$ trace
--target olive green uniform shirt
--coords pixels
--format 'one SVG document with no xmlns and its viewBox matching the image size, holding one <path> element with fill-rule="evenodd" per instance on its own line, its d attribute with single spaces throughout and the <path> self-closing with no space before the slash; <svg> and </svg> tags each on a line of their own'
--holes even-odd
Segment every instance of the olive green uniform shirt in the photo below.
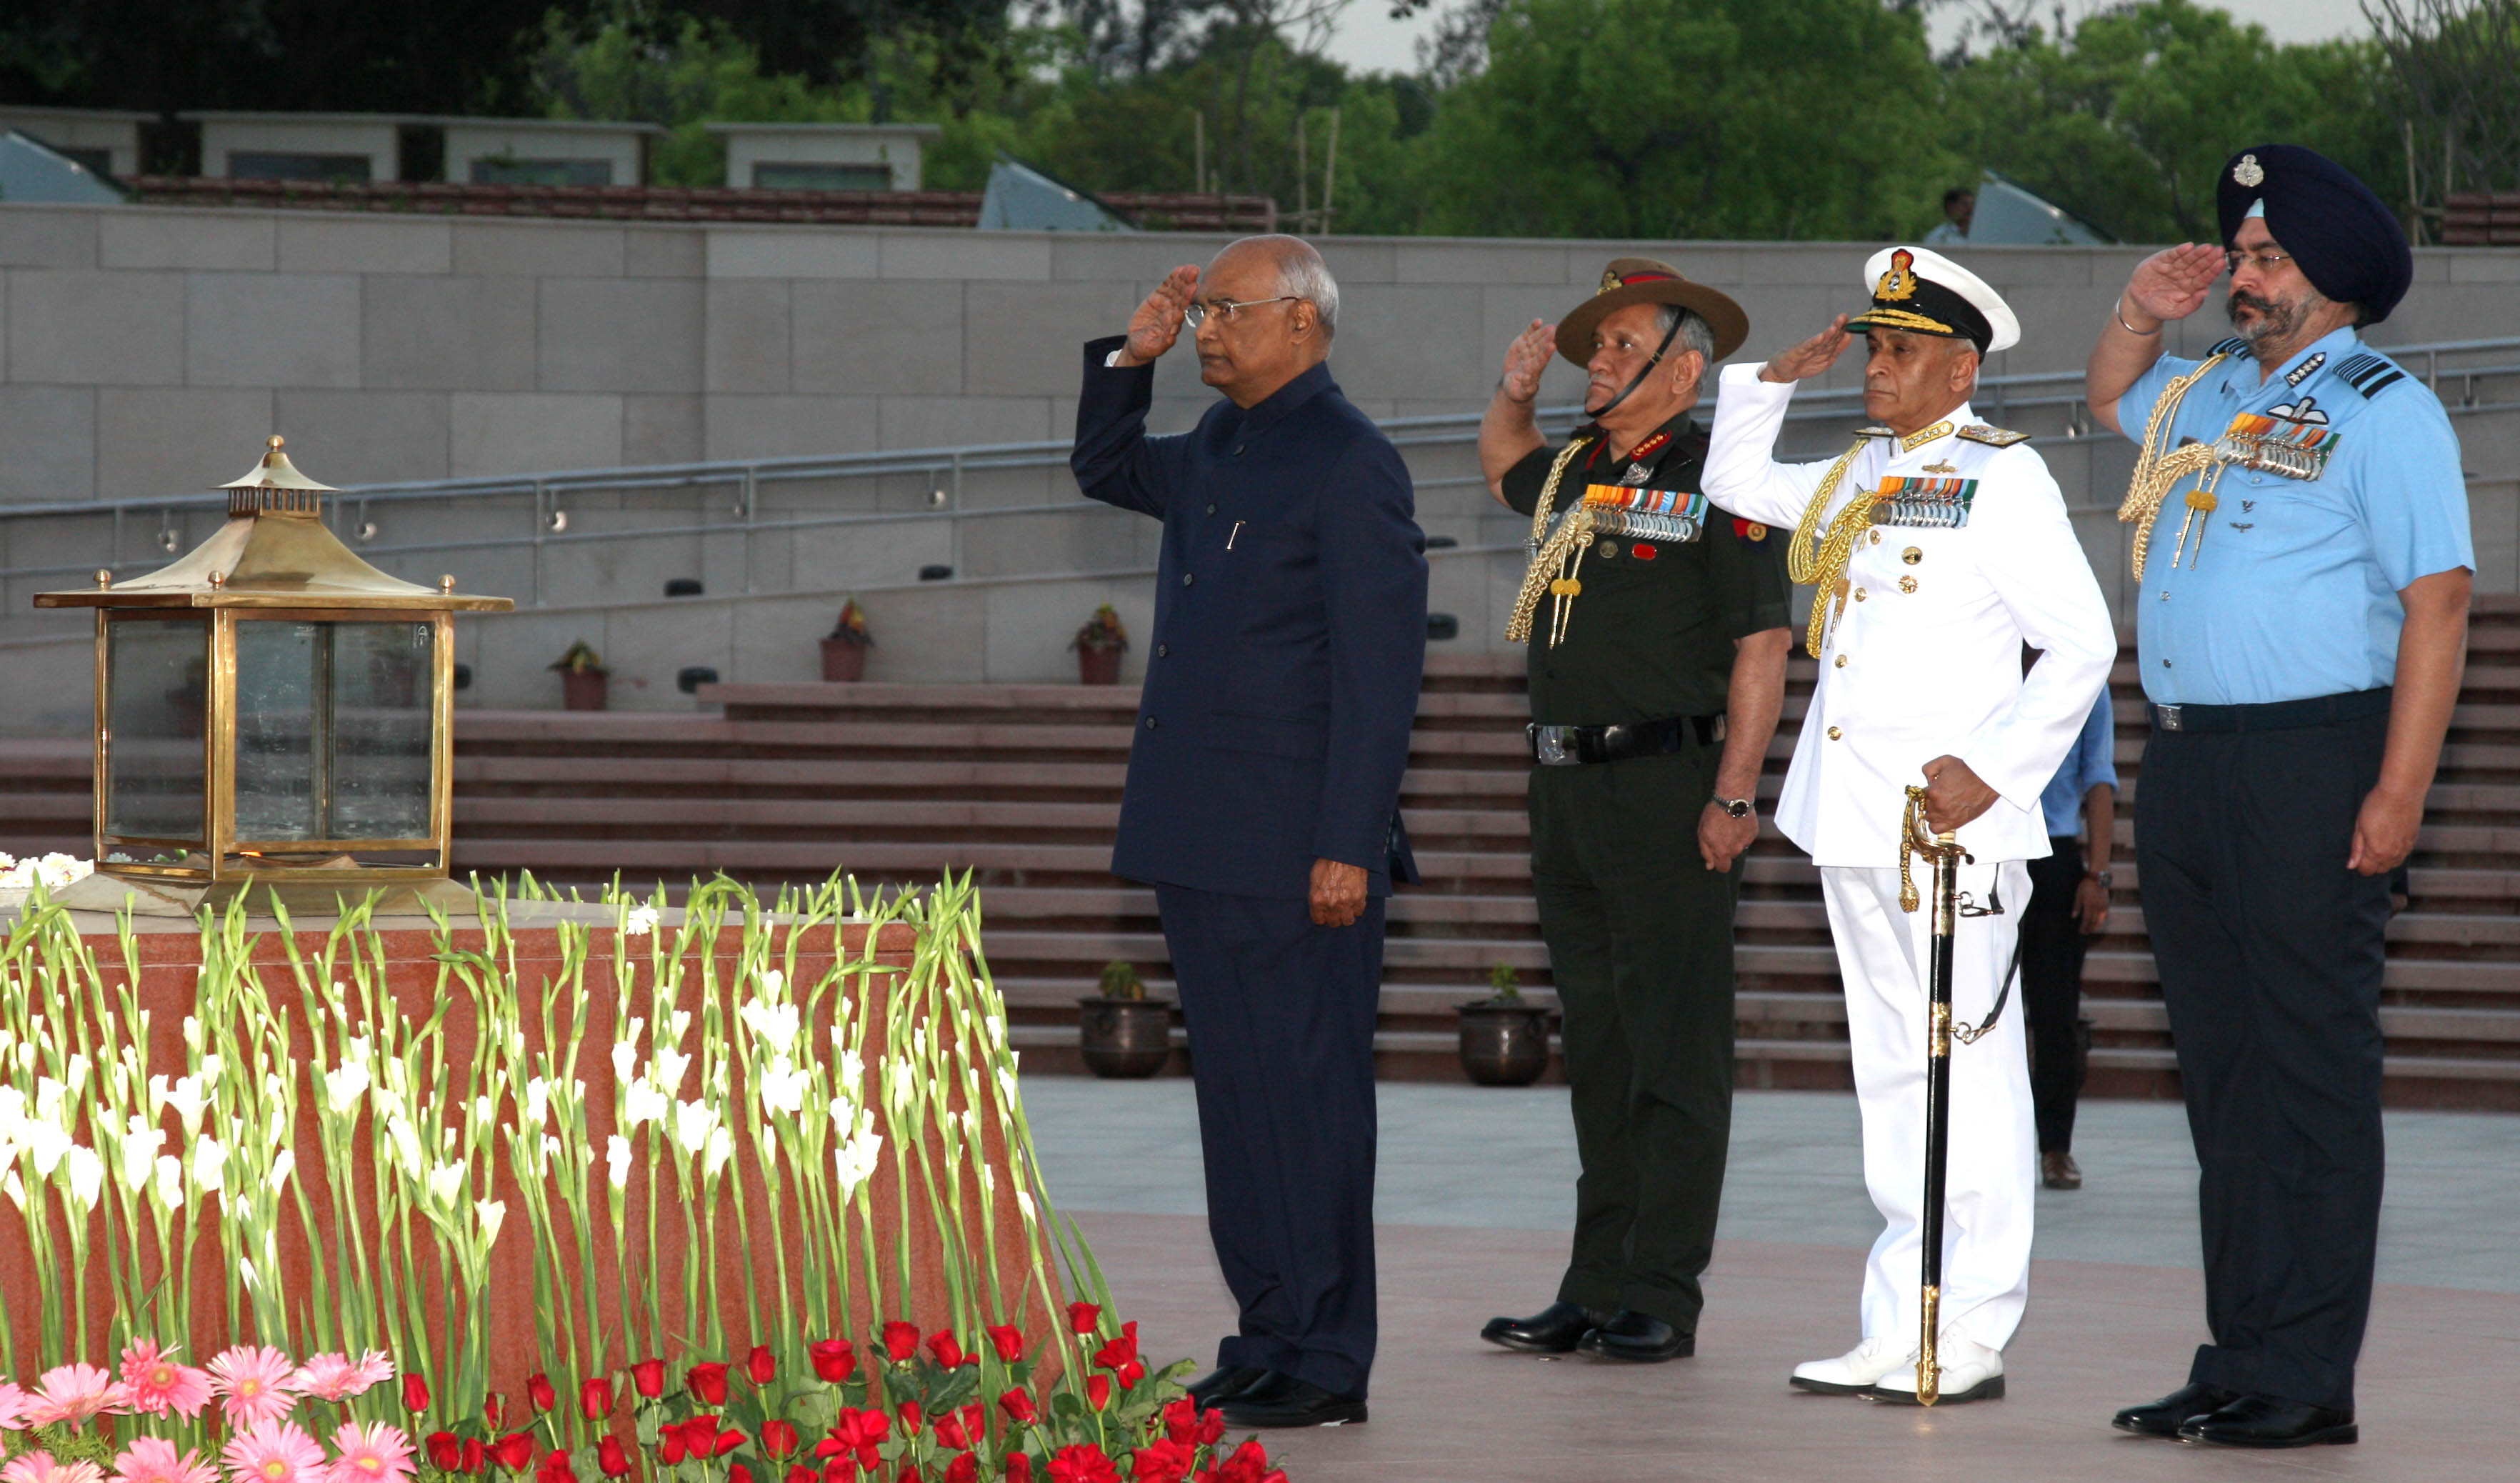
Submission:
<svg viewBox="0 0 2520 1483">
<path fill-rule="evenodd" d="M 1528 662 L 1531 714 L 1538 724 L 1599 726 L 1726 712 L 1736 639 L 1791 624 L 1784 554 L 1790 532 L 1771 530 L 1709 507 L 1695 538 L 1680 543 L 1598 536 L 1581 562 L 1565 636 L 1553 650 L 1549 643 L 1555 598 L 1544 596 L 1533 624 Z M 1590 440 L 1565 471 L 1552 508 L 1557 516 L 1581 503 L 1587 484 L 1613 484 L 1696 494 L 1707 436 L 1685 413 L 1645 439 L 1630 457 L 1614 461 L 1598 427 L 1579 429 Z M 1501 484 L 1508 505 L 1527 517 L 1533 512 L 1560 444 L 1538 448 L 1507 472 Z"/>
</svg>

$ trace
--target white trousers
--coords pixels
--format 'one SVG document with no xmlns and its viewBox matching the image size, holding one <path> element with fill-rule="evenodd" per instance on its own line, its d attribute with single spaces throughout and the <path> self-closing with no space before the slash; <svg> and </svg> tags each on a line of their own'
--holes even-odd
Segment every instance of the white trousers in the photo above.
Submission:
<svg viewBox="0 0 2520 1483">
<path fill-rule="evenodd" d="M 1822 868 L 1823 890 L 1846 996 L 1854 1076 L 1860 1101 L 1868 1190 L 1886 1226 L 1869 1253 L 1862 1298 L 1862 1333 L 1915 1341 L 1921 1323 L 1920 1268 L 1932 910 L 1929 871 L 1920 858 L 1912 874 L 1924 902 L 1913 914 L 1901 912 L 1897 869 Z M 2012 1336 L 2025 1307 L 2033 1231 L 2037 1147 L 2018 981 L 1997 1028 L 1973 1045 L 1953 1044 L 1940 1322 L 1942 1329 L 2000 1351 Z M 2004 915 L 1958 919 L 1954 953 L 1955 1020 L 1971 1024 L 1983 1021 L 2007 969 L 2031 886 L 2024 861 L 1961 866 L 1960 888 L 1983 907 L 1998 882 Z"/>
</svg>

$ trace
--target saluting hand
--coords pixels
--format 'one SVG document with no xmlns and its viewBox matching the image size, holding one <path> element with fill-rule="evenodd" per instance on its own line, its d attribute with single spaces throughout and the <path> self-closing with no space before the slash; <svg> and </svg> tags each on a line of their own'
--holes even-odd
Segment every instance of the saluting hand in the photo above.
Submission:
<svg viewBox="0 0 2520 1483">
<path fill-rule="evenodd" d="M 1504 360 L 1502 390 L 1508 400 L 1520 404 L 1528 404 L 1535 400 L 1543 375 L 1554 353 L 1554 333 L 1545 320 L 1534 319 L 1528 328 L 1515 338 L 1508 347 Z"/>
<path fill-rule="evenodd" d="M 1174 269 L 1131 316 L 1126 342 L 1118 362 L 1123 365 L 1138 365 L 1153 361 L 1171 348 L 1180 334 L 1188 307 L 1194 297 L 1200 269 L 1192 265 L 1184 265 Z"/>
<path fill-rule="evenodd" d="M 1921 770 L 1927 781 L 1925 801 L 1928 826 L 1937 833 L 1953 832 L 1985 813 L 2001 795 L 1981 780 L 1966 763 L 1955 756 L 1943 755 L 1925 763 Z"/>
<path fill-rule="evenodd" d="M 2222 249 L 2210 246 L 2186 244 L 2151 254 L 2137 266 L 2122 296 L 2121 311 L 2138 331 L 2147 328 L 2140 322 L 2146 318 L 2159 322 L 2183 319 L 2200 308 L 2227 266 Z"/>
<path fill-rule="evenodd" d="M 1764 365 L 1759 372 L 1759 379 L 1773 382 L 1789 382 L 1821 375 L 1830 368 L 1854 339 L 1846 328 L 1848 316 L 1841 314 L 1822 333 L 1779 353 Z"/>
</svg>

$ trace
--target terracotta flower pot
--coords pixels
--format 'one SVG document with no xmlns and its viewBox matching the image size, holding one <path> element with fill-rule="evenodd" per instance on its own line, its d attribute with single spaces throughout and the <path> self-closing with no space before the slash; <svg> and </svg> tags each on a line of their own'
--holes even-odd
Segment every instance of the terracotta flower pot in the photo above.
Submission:
<svg viewBox="0 0 2520 1483">
<path fill-rule="evenodd" d="M 1087 1066 L 1095 1075 L 1109 1078 L 1141 1078 L 1153 1076 L 1165 1066 L 1171 1056 L 1170 1030 L 1172 1004 L 1159 1000 L 1122 1000 L 1097 996 L 1080 998 L 1080 1048 Z"/>
<path fill-rule="evenodd" d="M 1525 1086 L 1537 1082 L 1550 1066 L 1552 1010 L 1525 1004 L 1501 1004 L 1481 1002 L 1460 1005 L 1460 1056 L 1465 1073 L 1476 1084 L 1494 1086 Z"/>
<path fill-rule="evenodd" d="M 564 708 L 571 711 L 602 711 L 608 709 L 608 675 L 600 672 L 564 670 L 561 672 L 563 688 Z"/>
<path fill-rule="evenodd" d="M 827 636 L 820 641 L 823 678 L 828 683 L 849 683 L 863 680 L 868 645 Z"/>
<path fill-rule="evenodd" d="M 1109 686 L 1119 683 L 1123 651 L 1118 649 L 1098 649 L 1080 646 L 1077 650 L 1081 683 L 1090 686 Z"/>
</svg>

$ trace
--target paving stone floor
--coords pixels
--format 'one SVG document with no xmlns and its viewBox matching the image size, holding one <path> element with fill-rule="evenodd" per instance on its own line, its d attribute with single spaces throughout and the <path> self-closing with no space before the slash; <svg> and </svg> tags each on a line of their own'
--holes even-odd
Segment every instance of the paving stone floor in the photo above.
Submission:
<svg viewBox="0 0 2520 1483">
<path fill-rule="evenodd" d="M 2104 1425 L 2110 1410 L 2174 1387 L 2201 1331 L 2191 1159 L 2180 1108 L 2170 1103 L 2093 1102 L 2084 1106 L 2076 1140 L 2086 1190 L 2042 1195 L 2031 1311 L 2011 1349 L 2006 1401 L 1926 1414 L 1792 1394 L 1781 1382 L 1792 1363 L 1851 1344 L 1862 1251 L 1877 1227 L 1860 1181 L 1853 1098 L 1839 1094 L 1745 1093 L 1737 1097 L 1731 1178 L 1696 1360 L 1642 1369 L 1507 1355 L 1475 1340 L 1485 1317 L 1546 1303 L 1563 1256 L 1574 1162 L 1563 1091 L 1384 1084 L 1378 1209 L 1383 1335 L 1371 1426 L 1284 1439 L 1296 1483 L 1444 1475 L 1782 1479 L 2003 1473 L 2046 1480 L 2243 1477 L 2458 1480 L 2517 1477 L 2504 1401 L 2520 1371 L 2520 1117 L 2392 1112 L 2379 1292 L 2362 1371 L 2362 1446 L 2268 1455 L 2210 1453 L 2120 1437 Z M 1206 1358 L 1233 1312 L 1206 1245 L 1194 1109 L 1188 1082 L 1029 1077 L 1023 1090 L 1055 1198 L 1079 1218 L 1152 1352 Z"/>
</svg>

